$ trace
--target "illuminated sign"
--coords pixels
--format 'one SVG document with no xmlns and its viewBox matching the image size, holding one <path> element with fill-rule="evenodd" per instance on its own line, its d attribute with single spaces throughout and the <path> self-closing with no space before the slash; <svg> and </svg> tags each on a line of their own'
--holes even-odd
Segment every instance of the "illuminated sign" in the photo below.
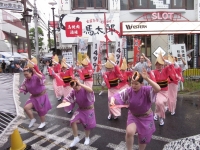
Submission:
<svg viewBox="0 0 200 150">
<path fill-rule="evenodd" d="M 122 35 L 134 35 L 151 34 L 185 34 L 200 33 L 200 27 L 199 22 L 122 22 L 121 25 L 121 31 Z"/>
</svg>

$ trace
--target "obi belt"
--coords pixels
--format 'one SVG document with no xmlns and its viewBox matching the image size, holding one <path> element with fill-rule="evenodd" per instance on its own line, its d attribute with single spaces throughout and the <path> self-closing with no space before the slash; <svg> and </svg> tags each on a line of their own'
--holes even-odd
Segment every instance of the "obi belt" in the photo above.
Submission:
<svg viewBox="0 0 200 150">
<path fill-rule="evenodd" d="M 114 87 L 118 86 L 119 80 L 117 77 L 116 79 L 110 80 L 109 81 L 110 87 Z"/>
<path fill-rule="evenodd" d="M 84 77 L 86 79 L 88 79 L 92 77 L 88 74 L 85 74 Z"/>
<path fill-rule="evenodd" d="M 72 79 L 72 77 L 70 76 L 65 76 L 67 77 L 63 77 L 64 84 L 65 83 L 69 83 Z"/>
<path fill-rule="evenodd" d="M 165 81 L 160 81 L 156 83 L 160 86 L 160 88 L 164 88 L 168 86 L 168 80 L 163 80 Z"/>
</svg>

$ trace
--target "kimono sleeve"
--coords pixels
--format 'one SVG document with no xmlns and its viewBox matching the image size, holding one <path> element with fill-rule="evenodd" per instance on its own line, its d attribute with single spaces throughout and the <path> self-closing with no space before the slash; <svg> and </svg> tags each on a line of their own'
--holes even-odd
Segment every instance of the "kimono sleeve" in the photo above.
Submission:
<svg viewBox="0 0 200 150">
<path fill-rule="evenodd" d="M 35 73 L 33 76 L 36 82 L 37 80 L 38 84 L 43 85 L 44 85 L 45 81 L 45 76 L 42 74 L 41 73 L 42 77 L 43 78 L 39 78 Z"/>
<path fill-rule="evenodd" d="M 75 98 L 75 93 L 73 89 L 70 94 L 68 94 L 65 98 L 64 96 L 64 100 L 66 100 L 66 101 L 71 103 L 75 103 L 76 99 Z"/>
<path fill-rule="evenodd" d="M 122 90 L 114 95 L 113 97 L 115 98 L 115 105 L 122 105 L 130 103 L 128 102 L 129 98 L 129 93 L 130 95 L 131 88 L 127 88 L 123 90 Z M 109 99 L 109 103 L 111 98 L 111 96 Z"/>
<path fill-rule="evenodd" d="M 24 93 L 24 94 L 28 93 L 28 91 L 25 84 L 26 83 L 26 79 L 25 78 L 21 85 L 19 89 L 20 91 L 20 93 Z"/>
<path fill-rule="evenodd" d="M 144 86 L 145 92 L 146 90 L 147 95 L 149 95 L 149 99 L 151 103 L 155 103 L 157 94 L 153 89 L 151 86 Z"/>
<path fill-rule="evenodd" d="M 87 100 L 90 102 L 95 102 L 95 97 L 94 92 L 88 92 L 86 91 Z"/>
</svg>

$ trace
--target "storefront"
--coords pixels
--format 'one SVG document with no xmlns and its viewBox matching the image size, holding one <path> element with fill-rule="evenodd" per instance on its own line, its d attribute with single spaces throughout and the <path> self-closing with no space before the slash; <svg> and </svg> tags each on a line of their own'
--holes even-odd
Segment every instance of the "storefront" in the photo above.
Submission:
<svg viewBox="0 0 200 150">
<path fill-rule="evenodd" d="M 152 12 L 144 13 L 140 16 L 137 15 L 135 21 L 122 21 L 120 25 L 121 33 L 123 37 L 124 35 L 127 39 L 128 60 L 129 62 L 133 61 L 134 55 L 133 51 L 134 45 L 134 39 L 140 39 L 142 44 L 140 44 L 140 53 L 143 53 L 153 61 L 154 63 L 156 58 L 154 54 L 159 47 L 164 50 L 166 54 L 169 52 L 171 44 L 185 44 L 186 50 L 194 49 L 194 51 L 190 54 L 192 58 L 192 63 L 190 67 L 200 67 L 199 60 L 198 62 L 199 56 L 199 40 L 200 26 L 199 22 L 195 21 L 191 21 L 185 17 L 180 13 L 161 11 L 163 12 Z M 188 57 L 185 57 L 186 62 Z"/>
</svg>

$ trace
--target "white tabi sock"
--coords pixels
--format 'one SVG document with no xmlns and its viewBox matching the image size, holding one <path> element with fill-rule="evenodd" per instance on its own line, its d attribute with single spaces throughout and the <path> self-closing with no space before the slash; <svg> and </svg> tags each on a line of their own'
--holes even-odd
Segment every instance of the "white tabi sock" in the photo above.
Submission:
<svg viewBox="0 0 200 150">
<path fill-rule="evenodd" d="M 89 145 L 90 141 L 90 138 L 89 137 L 85 137 L 85 140 L 84 145 Z"/>
<path fill-rule="evenodd" d="M 76 137 L 74 137 L 74 139 L 72 143 L 71 142 L 70 147 L 74 147 L 80 140 L 78 136 Z"/>
<path fill-rule="evenodd" d="M 36 121 L 36 119 L 35 118 L 31 119 L 31 120 L 28 127 L 31 128 Z"/>
</svg>

